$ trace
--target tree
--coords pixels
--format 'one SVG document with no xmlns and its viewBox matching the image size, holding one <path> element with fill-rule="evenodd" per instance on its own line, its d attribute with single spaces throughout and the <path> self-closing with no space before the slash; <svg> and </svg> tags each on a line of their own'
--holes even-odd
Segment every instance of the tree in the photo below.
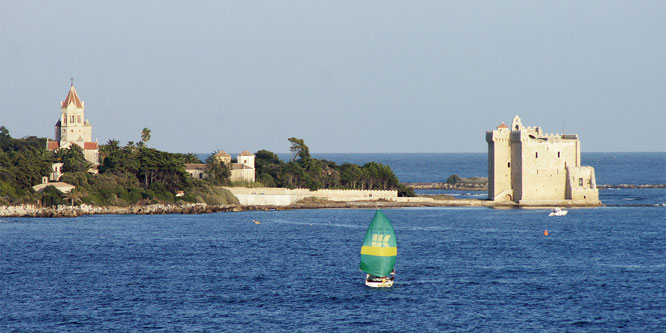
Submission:
<svg viewBox="0 0 666 333">
<path fill-rule="evenodd" d="M 143 128 L 142 132 L 141 133 L 141 141 L 143 144 L 144 146 L 151 138 L 151 130 L 147 128 Z"/>
<path fill-rule="evenodd" d="M 267 150 L 262 150 L 255 152 L 255 163 L 256 179 L 264 185 L 270 187 L 277 186 L 277 179 L 278 179 L 284 164 L 276 154 Z"/>
<path fill-rule="evenodd" d="M 43 206 L 52 206 L 54 207 L 61 204 L 65 204 L 65 200 L 62 197 L 62 193 L 58 189 L 53 186 L 46 186 L 42 191 L 41 197 L 41 201 Z"/>
<path fill-rule="evenodd" d="M 119 141 L 114 139 L 109 139 L 106 144 L 104 144 L 100 145 L 99 150 L 99 163 L 102 164 L 105 158 L 112 154 L 113 153 L 118 151 L 120 147 L 119 146 Z"/>
<path fill-rule="evenodd" d="M 88 170 L 90 167 L 90 163 L 85 159 L 82 148 L 77 145 L 73 144 L 69 149 L 65 149 L 59 153 L 63 154 L 62 155 L 63 169 L 64 172 L 79 172 Z"/>
<path fill-rule="evenodd" d="M 108 152 L 111 153 L 117 152 L 120 146 L 120 142 L 118 140 L 114 139 L 109 139 L 106 145 L 107 147 L 108 145 Z"/>
<path fill-rule="evenodd" d="M 206 181 L 213 185 L 226 185 L 230 184 L 230 180 L 231 172 L 227 165 L 222 161 L 216 158 L 217 151 L 209 155 L 205 162 L 206 168 Z"/>
<path fill-rule="evenodd" d="M 309 160 L 311 158 L 309 150 L 309 147 L 305 144 L 303 139 L 292 137 L 287 139 L 291 144 L 290 150 L 292 154 L 292 160 L 298 162 L 302 164 Z"/>
</svg>

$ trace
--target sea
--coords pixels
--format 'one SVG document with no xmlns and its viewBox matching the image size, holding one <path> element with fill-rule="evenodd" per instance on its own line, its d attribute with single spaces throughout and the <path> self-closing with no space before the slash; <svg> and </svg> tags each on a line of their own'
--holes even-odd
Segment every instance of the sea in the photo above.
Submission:
<svg viewBox="0 0 666 333">
<path fill-rule="evenodd" d="M 73 218 L 0 218 L 0 332 L 200 331 L 255 332 L 389 331 L 394 332 L 429 331 L 666 332 L 666 188 L 599 190 L 604 207 L 571 209 L 565 217 L 550 217 L 545 209 L 439 208 L 400 208 L 383 210 L 396 230 L 398 250 L 394 288 L 367 288 L 363 282 L 365 274 L 359 271 L 360 249 L 374 209 L 335 209 L 231 212 L 196 215 L 96 215 Z M 390 165 L 402 182 L 441 182 L 454 173 L 462 177 L 487 176 L 487 159 L 480 154 L 312 154 L 339 163 L 376 161 Z M 666 184 L 666 153 L 583 153 L 583 164 L 595 167 L 597 184 Z M 468 195 L 482 197 L 486 192 Z"/>
</svg>

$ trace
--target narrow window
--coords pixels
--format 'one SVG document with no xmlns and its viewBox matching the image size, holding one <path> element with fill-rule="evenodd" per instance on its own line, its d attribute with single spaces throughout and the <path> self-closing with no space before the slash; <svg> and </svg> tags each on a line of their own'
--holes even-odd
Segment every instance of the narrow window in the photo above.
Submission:
<svg viewBox="0 0 666 333">
<path fill-rule="evenodd" d="M 560 158 L 560 152 L 558 152 L 558 158 Z"/>
<path fill-rule="evenodd" d="M 509 168 L 511 167 L 511 163 L 509 161 L 507 164 L 508 169 Z"/>
<path fill-rule="evenodd" d="M 70 123 L 74 123 L 75 119 L 74 115 L 72 115 L 70 121 Z"/>
<path fill-rule="evenodd" d="M 535 153 L 535 158 L 538 158 L 538 152 Z"/>
<path fill-rule="evenodd" d="M 77 122 L 80 123 L 81 123 L 81 116 L 77 116 Z"/>
<path fill-rule="evenodd" d="M 583 178 L 579 178 L 579 186 L 583 186 Z"/>
</svg>

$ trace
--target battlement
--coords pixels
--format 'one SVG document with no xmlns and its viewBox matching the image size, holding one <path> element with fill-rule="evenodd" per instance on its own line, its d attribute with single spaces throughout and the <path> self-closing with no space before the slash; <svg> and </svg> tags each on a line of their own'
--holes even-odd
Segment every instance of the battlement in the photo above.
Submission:
<svg viewBox="0 0 666 333">
<path fill-rule="evenodd" d="M 593 167 L 580 167 L 580 142 L 577 134 L 544 133 L 540 126 L 523 126 L 521 119 L 515 115 L 510 128 L 503 123 L 494 130 L 486 132 L 486 141 L 488 142 L 489 178 L 488 192 L 490 200 L 497 201 L 511 201 L 521 204 L 525 202 L 556 200 L 580 200 L 596 204 L 598 200 L 598 192 L 594 185 L 595 181 Z"/>
</svg>

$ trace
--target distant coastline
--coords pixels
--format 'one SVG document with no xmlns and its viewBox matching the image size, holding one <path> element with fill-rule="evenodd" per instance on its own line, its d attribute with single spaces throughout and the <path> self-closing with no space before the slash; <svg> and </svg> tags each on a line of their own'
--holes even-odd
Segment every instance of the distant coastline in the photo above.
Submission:
<svg viewBox="0 0 666 333">
<path fill-rule="evenodd" d="M 424 182 L 417 182 L 415 183 L 403 183 L 407 186 L 409 186 L 415 189 L 426 189 L 449 190 L 474 191 L 487 191 L 487 183 L 482 186 L 457 185 L 453 185 L 443 182 L 436 182 L 432 183 Z M 666 184 L 604 184 L 596 186 L 600 189 L 637 189 L 660 188 L 666 188 Z"/>
<path fill-rule="evenodd" d="M 584 205 L 563 201 L 554 202 L 537 205 L 519 205 L 515 203 L 498 202 L 482 199 L 435 199 L 425 196 L 413 198 L 400 198 L 394 200 L 335 201 L 306 199 L 286 205 L 210 205 L 203 203 L 175 205 L 170 204 L 135 205 L 126 207 L 112 206 L 94 206 L 86 205 L 74 206 L 62 205 L 55 207 L 42 207 L 35 205 L 0 206 L 0 217 L 47 217 L 51 218 L 70 217 L 76 217 L 88 215 L 106 215 L 110 214 L 129 215 L 191 214 L 203 214 L 221 212 L 261 211 L 276 210 L 321 209 L 378 209 L 420 207 L 475 207 L 498 208 L 550 208 L 554 207 L 583 208 L 598 207 L 602 205 Z"/>
</svg>

